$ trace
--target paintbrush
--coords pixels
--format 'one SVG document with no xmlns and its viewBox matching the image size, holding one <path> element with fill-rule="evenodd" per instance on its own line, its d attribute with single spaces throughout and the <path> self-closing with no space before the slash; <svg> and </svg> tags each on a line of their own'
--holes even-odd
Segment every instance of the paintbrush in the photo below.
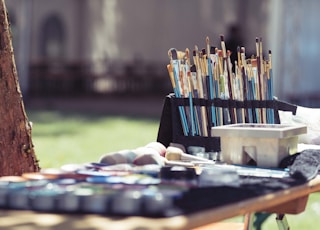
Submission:
<svg viewBox="0 0 320 230">
<path fill-rule="evenodd" d="M 218 77 L 219 75 L 219 89 L 220 95 L 218 96 L 222 99 L 229 99 L 228 86 L 228 84 L 226 83 L 228 80 L 226 68 L 223 67 L 224 60 L 223 58 L 223 54 L 222 50 L 217 50 L 218 55 L 218 59 L 219 63 L 218 66 L 219 72 Z M 222 108 L 221 120 L 221 124 L 230 124 L 231 121 L 230 118 L 229 108 Z"/>
<path fill-rule="evenodd" d="M 237 46 L 237 59 L 238 67 L 240 70 L 242 65 L 241 56 L 241 51 L 240 46 Z"/>
<path fill-rule="evenodd" d="M 243 93 L 242 76 L 241 69 L 240 69 L 237 61 L 235 61 L 235 76 L 234 85 L 236 94 L 236 100 L 244 102 L 243 101 Z M 245 120 L 245 112 L 244 108 L 237 108 L 237 122 L 239 123 L 243 123 Z"/>
<path fill-rule="evenodd" d="M 198 89 L 196 75 L 195 70 L 193 71 L 192 69 L 194 65 L 191 64 L 190 57 L 190 52 L 188 48 L 186 48 L 185 52 L 185 56 L 186 62 L 189 67 L 187 75 L 189 79 L 190 83 L 190 89 L 192 100 L 195 98 L 198 98 Z M 200 134 L 199 116 L 200 112 L 200 107 L 195 105 L 193 105 L 193 117 L 195 129 L 195 135 L 199 136 Z"/>
<path fill-rule="evenodd" d="M 268 76 L 268 91 L 267 89 L 268 94 L 268 98 L 269 100 L 273 100 L 273 79 L 272 62 L 272 54 L 271 50 L 269 50 L 268 59 L 268 67 L 269 67 L 267 72 Z M 270 109 L 270 123 L 273 124 L 275 123 L 274 118 L 274 110 L 272 109 Z"/>
<path fill-rule="evenodd" d="M 255 71 L 254 69 L 255 73 L 255 80 L 257 84 L 256 90 L 257 94 L 256 97 L 258 100 L 262 100 L 262 87 L 261 70 L 261 65 L 260 48 L 259 39 L 260 38 L 256 37 L 256 61 L 255 66 L 252 67 L 256 69 Z M 263 109 L 259 109 L 259 123 L 264 123 L 263 118 Z"/>
<path fill-rule="evenodd" d="M 167 68 L 169 75 L 171 83 L 175 96 L 178 98 L 180 97 L 179 94 L 176 84 L 176 83 L 173 72 L 172 65 L 168 64 L 167 67 Z M 183 134 L 186 136 L 188 135 L 187 128 L 187 122 L 185 118 L 184 113 L 182 106 L 178 106 L 178 109 L 180 114 L 181 122 L 183 130 Z"/>
<path fill-rule="evenodd" d="M 173 48 L 168 51 L 168 55 L 170 59 L 170 62 L 172 69 L 174 81 L 173 89 L 176 97 L 179 98 L 181 98 L 181 93 L 179 81 L 179 75 L 180 69 L 179 65 L 180 65 L 177 52 L 175 48 L 174 50 Z M 186 116 L 185 111 L 183 106 L 180 106 L 178 107 L 181 119 L 183 131 L 184 135 L 187 136 L 189 132 L 189 129 Z"/>
<path fill-rule="evenodd" d="M 218 98 L 220 97 L 219 86 L 219 73 L 218 62 L 219 62 L 218 58 L 218 54 L 216 53 L 217 49 L 216 47 L 210 46 L 210 54 L 213 76 L 212 75 L 213 85 L 213 98 Z M 216 107 L 216 125 L 219 126 L 223 124 L 222 119 L 222 108 Z"/>
<path fill-rule="evenodd" d="M 240 69 L 241 82 L 242 88 L 241 86 L 242 92 L 242 99 L 245 103 L 246 102 L 248 98 L 247 99 L 248 91 L 247 93 L 248 85 L 248 79 L 246 69 L 245 51 L 244 47 L 241 47 L 240 50 L 240 58 L 241 62 Z M 250 118 L 251 114 L 251 110 L 248 109 L 248 107 L 245 107 L 244 110 L 244 120 L 247 124 L 248 123 L 252 120 Z"/>
<path fill-rule="evenodd" d="M 263 55 L 263 50 L 262 39 L 260 36 L 259 41 L 259 49 L 260 63 L 260 67 L 261 73 L 260 71 L 261 85 L 261 100 L 266 100 L 266 76 L 265 65 L 265 61 Z M 266 108 L 263 108 L 263 122 L 266 123 L 267 115 Z"/>
<path fill-rule="evenodd" d="M 235 74 L 232 70 L 234 69 L 232 68 L 233 64 L 231 62 L 231 51 L 229 50 L 227 50 L 227 68 L 229 68 L 229 70 L 231 82 L 230 81 L 231 87 L 231 91 L 232 99 L 230 100 L 238 100 L 237 90 L 237 84 L 235 76 Z M 232 107 L 234 108 L 229 108 L 234 111 L 233 112 L 235 121 L 233 122 L 237 123 L 239 121 L 237 116 L 239 111 L 236 107 Z"/>
<path fill-rule="evenodd" d="M 191 77 L 190 67 L 189 56 L 189 51 L 187 48 L 185 54 L 185 77 L 187 81 L 187 87 L 189 102 L 189 112 L 190 118 L 189 116 L 191 127 L 191 133 L 190 131 L 191 136 L 195 136 L 197 132 L 196 131 L 195 113 L 194 109 L 193 100 L 192 88 L 191 83 L 192 82 Z"/>
<path fill-rule="evenodd" d="M 249 100 L 258 100 L 258 95 L 257 90 L 258 86 L 257 81 L 257 62 L 255 58 L 251 58 L 250 60 L 250 64 L 247 65 L 249 69 L 248 73 L 249 91 Z M 252 110 L 253 114 L 253 122 L 256 123 L 260 123 L 260 116 L 259 111 L 257 108 L 253 108 Z"/>
<path fill-rule="evenodd" d="M 244 89 L 243 87 L 244 93 L 244 99 L 247 100 L 251 100 L 251 93 L 250 88 L 251 82 L 249 82 L 249 68 L 247 64 L 245 51 L 245 47 L 241 47 L 240 50 L 241 60 L 242 64 L 243 82 Z M 248 123 L 253 123 L 254 121 L 253 116 L 254 113 L 252 108 L 247 108 L 247 117 Z"/>
<path fill-rule="evenodd" d="M 225 70 L 227 74 L 227 78 L 228 94 L 228 98 L 231 100 L 233 100 L 232 87 L 232 82 L 230 70 L 230 66 L 228 64 L 227 56 L 226 47 L 224 39 L 224 35 L 220 35 L 221 45 L 224 62 Z M 235 114 L 233 109 L 229 109 L 230 117 L 232 125 L 233 124 L 235 123 Z"/>
<path fill-rule="evenodd" d="M 208 77 L 209 81 L 208 86 L 209 91 L 208 94 L 208 99 L 213 100 L 215 96 L 214 93 L 214 85 L 213 72 L 212 65 L 211 52 L 210 41 L 208 35 L 206 38 L 207 55 L 207 59 Z M 212 126 L 217 126 L 216 111 L 215 107 L 214 106 L 212 102 L 211 109 L 211 118 Z"/>
<path fill-rule="evenodd" d="M 197 162 L 201 161 L 202 162 L 207 162 L 209 163 L 214 161 L 210 160 L 209 160 L 205 158 L 196 156 L 189 154 L 181 152 L 167 152 L 165 156 L 166 159 L 170 161 L 174 161 L 191 162 L 195 161 Z"/>
<path fill-rule="evenodd" d="M 178 59 L 180 64 L 179 79 L 179 83 L 181 87 L 181 97 L 189 99 L 189 104 L 190 105 L 190 101 L 189 96 L 190 97 L 189 87 L 188 76 L 187 76 L 190 71 L 190 67 L 187 62 L 187 59 L 184 52 L 180 51 L 178 51 Z M 187 122 L 189 132 L 188 135 L 194 136 L 194 126 L 192 118 L 193 118 L 193 114 L 191 114 L 191 110 L 194 109 L 189 106 L 184 106 Z"/>
<path fill-rule="evenodd" d="M 214 50 L 216 63 L 215 64 L 215 72 L 214 70 L 215 76 L 215 88 L 216 98 L 223 98 L 222 96 L 221 85 L 225 85 L 224 84 L 221 84 L 221 80 L 219 79 L 225 77 L 221 74 L 223 73 L 222 68 L 222 59 L 221 61 L 222 56 L 221 54 L 221 59 L 219 53 L 221 53 L 218 48 L 215 48 Z M 223 125 L 223 108 L 219 107 L 218 108 L 217 116 L 218 120 L 218 125 Z"/>
<path fill-rule="evenodd" d="M 194 98 L 199 99 L 199 92 L 198 88 L 197 74 L 196 65 L 192 64 L 190 68 L 191 82 L 193 97 Z M 196 105 L 195 106 L 195 117 L 196 125 L 197 135 L 202 136 L 202 128 L 201 126 L 202 124 L 201 109 L 199 104 L 198 104 Z"/>
<path fill-rule="evenodd" d="M 204 89 L 203 85 L 202 72 L 199 55 L 198 47 L 196 46 L 195 45 L 195 49 L 193 52 L 193 56 L 194 62 L 196 66 L 198 85 L 199 93 L 199 97 L 205 100 L 203 88 Z M 202 135 L 204 136 L 208 136 L 207 116 L 206 111 L 206 107 L 202 106 L 201 107 L 201 112 L 202 130 Z"/>
</svg>

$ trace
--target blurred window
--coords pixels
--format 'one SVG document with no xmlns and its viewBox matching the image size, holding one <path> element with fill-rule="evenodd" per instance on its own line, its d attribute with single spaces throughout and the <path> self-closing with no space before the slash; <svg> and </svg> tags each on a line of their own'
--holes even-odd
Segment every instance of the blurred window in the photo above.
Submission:
<svg viewBox="0 0 320 230">
<path fill-rule="evenodd" d="M 49 58 L 50 59 L 54 59 L 63 57 L 64 53 L 64 47 L 65 39 L 64 26 L 59 16 L 55 15 L 50 15 L 52 16 L 47 17 L 44 22 L 41 33 L 41 40 L 40 40 L 42 45 L 41 50 L 41 54 L 45 57 Z"/>
</svg>

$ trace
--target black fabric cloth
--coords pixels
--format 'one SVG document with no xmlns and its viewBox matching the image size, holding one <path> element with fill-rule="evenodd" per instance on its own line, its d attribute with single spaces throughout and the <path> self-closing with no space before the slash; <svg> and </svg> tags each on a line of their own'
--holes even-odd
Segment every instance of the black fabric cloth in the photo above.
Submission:
<svg viewBox="0 0 320 230">
<path fill-rule="evenodd" d="M 316 149 L 307 149 L 303 151 L 287 157 L 283 159 L 280 163 L 279 167 L 284 168 L 289 168 L 290 175 L 294 178 L 305 180 L 307 181 L 312 179 L 316 177 L 316 176 L 319 172 L 320 168 L 320 150 Z"/>
<path fill-rule="evenodd" d="M 308 149 L 287 157 L 282 160 L 279 165 L 279 168 L 288 168 L 289 170 L 290 177 L 286 178 L 271 178 L 251 177 L 253 176 L 246 177 L 240 176 L 238 186 L 219 186 L 215 187 L 193 188 L 189 189 L 176 203 L 176 206 L 180 208 L 181 213 L 190 213 L 220 206 L 241 201 L 270 193 L 288 189 L 292 187 L 306 183 L 316 177 L 320 172 L 320 150 L 312 149 Z"/>
<path fill-rule="evenodd" d="M 216 187 L 192 188 L 183 195 L 181 199 L 177 200 L 175 205 L 179 208 L 181 212 L 180 214 L 186 214 L 221 206 L 242 201 L 267 194 L 273 192 L 281 191 L 282 190 L 305 183 L 305 180 L 301 180 L 292 178 L 281 179 L 271 178 L 249 177 L 244 177 L 239 180 L 242 180 L 239 187 L 222 186 Z"/>
</svg>

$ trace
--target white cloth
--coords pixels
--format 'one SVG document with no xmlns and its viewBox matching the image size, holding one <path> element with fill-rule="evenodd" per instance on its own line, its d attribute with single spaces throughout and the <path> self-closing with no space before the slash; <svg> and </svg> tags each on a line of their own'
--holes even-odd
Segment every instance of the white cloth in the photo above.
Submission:
<svg viewBox="0 0 320 230">
<path fill-rule="evenodd" d="M 303 124 L 307 126 L 307 133 L 305 134 L 299 135 L 299 143 L 315 145 L 320 145 L 320 108 L 311 108 L 299 106 L 297 108 L 296 115 L 294 115 L 290 112 L 279 111 L 280 120 L 281 124 L 287 124 L 292 125 L 299 124 Z"/>
</svg>

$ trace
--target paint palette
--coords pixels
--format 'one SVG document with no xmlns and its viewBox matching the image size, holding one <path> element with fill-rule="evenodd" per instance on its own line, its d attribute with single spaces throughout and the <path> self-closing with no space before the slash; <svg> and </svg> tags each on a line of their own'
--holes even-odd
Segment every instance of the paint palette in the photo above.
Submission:
<svg viewBox="0 0 320 230">
<path fill-rule="evenodd" d="M 190 186 L 185 178 L 184 184 L 178 183 L 179 179 L 170 180 L 169 178 L 162 180 L 160 176 L 160 168 L 156 165 L 151 165 L 130 167 L 130 170 L 119 170 L 123 166 L 119 166 L 117 171 L 115 166 L 110 166 L 108 171 L 108 166 L 101 164 L 89 163 L 81 165 L 72 165 L 73 170 L 50 169 L 37 173 L 27 173 L 18 179 L 8 178 L 3 177 L 0 181 L 0 209 L 31 210 L 45 212 L 72 213 L 87 213 L 104 214 L 121 216 L 132 215 L 155 216 L 166 216 L 181 213 L 175 205 L 176 200 L 181 198 L 184 192 L 188 190 Z M 70 168 L 70 165 L 60 167 L 63 169 Z"/>
<path fill-rule="evenodd" d="M 180 215 L 225 204 L 230 198 L 239 200 L 253 195 L 257 195 L 257 191 L 249 191 L 263 185 L 259 184 L 261 179 L 256 179 L 259 183 L 246 189 L 241 186 L 241 173 L 254 172 L 250 177 L 254 177 L 257 173 L 257 169 L 244 168 L 234 169 L 225 165 L 199 165 L 195 167 L 146 165 L 142 166 L 127 166 L 123 165 L 111 166 L 93 163 L 85 163 L 87 164 L 63 166 L 59 169 L 46 169 L 36 173 L 27 173 L 19 177 L 0 177 L 0 209 L 30 210 L 42 212 L 67 213 L 94 214 L 113 216 L 130 216 L 167 217 Z M 278 180 L 269 175 L 276 173 L 270 170 L 264 176 L 271 180 Z M 265 191 L 280 189 L 280 186 L 273 186 Z M 259 193 L 263 193 L 263 188 L 258 188 Z M 215 199 L 207 199 L 213 195 Z M 199 167 L 203 170 L 199 174 Z M 279 169 L 277 175 L 283 171 Z M 248 182 L 246 173 L 246 183 Z"/>
</svg>

